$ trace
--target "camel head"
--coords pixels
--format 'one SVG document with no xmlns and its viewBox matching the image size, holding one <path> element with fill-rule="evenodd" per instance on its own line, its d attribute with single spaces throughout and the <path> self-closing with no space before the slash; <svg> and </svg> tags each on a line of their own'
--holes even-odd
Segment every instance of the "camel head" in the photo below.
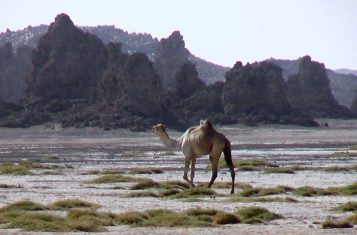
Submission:
<svg viewBox="0 0 357 235">
<path fill-rule="evenodd" d="M 153 125 L 152 131 L 153 133 L 166 132 L 166 128 L 164 124 L 158 124 L 154 126 Z"/>
</svg>

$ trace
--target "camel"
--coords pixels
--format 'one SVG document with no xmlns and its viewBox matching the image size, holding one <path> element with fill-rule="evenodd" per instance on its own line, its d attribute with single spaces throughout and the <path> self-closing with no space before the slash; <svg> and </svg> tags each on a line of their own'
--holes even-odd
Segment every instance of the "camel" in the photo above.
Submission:
<svg viewBox="0 0 357 235">
<path fill-rule="evenodd" d="M 234 166 L 231 155 L 230 141 L 225 136 L 225 135 L 215 130 L 211 122 L 207 120 L 201 121 L 200 125 L 188 128 L 180 138 L 176 139 L 171 139 L 167 134 L 165 125 L 161 124 L 154 125 L 152 130 L 160 139 L 166 147 L 179 149 L 183 152 L 185 159 L 185 163 L 183 179 L 189 183 L 191 187 L 195 187 L 193 181 L 195 170 L 196 159 L 206 155 L 208 155 L 212 165 L 212 175 L 208 187 L 210 188 L 214 182 L 217 176 L 218 166 L 219 161 L 222 151 L 224 154 L 225 160 L 230 169 L 232 181 L 231 194 L 234 194 L 235 175 Z M 191 169 L 190 180 L 188 177 L 188 171 L 191 165 Z"/>
</svg>

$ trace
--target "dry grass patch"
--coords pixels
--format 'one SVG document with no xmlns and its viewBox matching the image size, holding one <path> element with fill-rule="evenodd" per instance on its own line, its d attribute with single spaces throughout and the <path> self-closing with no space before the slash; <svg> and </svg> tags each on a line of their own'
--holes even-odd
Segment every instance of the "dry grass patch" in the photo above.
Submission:
<svg viewBox="0 0 357 235">
<path fill-rule="evenodd" d="M 60 169 L 64 168 L 63 166 L 52 164 L 43 164 L 28 162 L 21 162 L 19 163 L 1 163 L 0 166 L 0 174 L 5 175 L 30 175 L 33 173 L 32 170 L 37 169 Z"/>
<path fill-rule="evenodd" d="M 190 198 L 204 197 L 211 196 L 217 196 L 218 194 L 213 190 L 209 188 L 199 187 L 195 187 L 193 188 L 185 189 L 180 191 L 177 193 L 170 196 L 170 197 L 175 199 Z"/>
<path fill-rule="evenodd" d="M 0 188 L 23 188 L 23 186 L 19 185 L 14 185 L 4 184 L 0 184 Z"/>
<path fill-rule="evenodd" d="M 334 209 L 334 210 L 346 212 L 349 211 L 357 211 L 357 201 L 353 201 L 355 202 L 348 202 L 341 205 L 335 208 Z"/>
<path fill-rule="evenodd" d="M 340 157 L 342 158 L 347 157 L 351 157 L 356 156 L 356 153 L 351 152 L 347 151 L 344 151 L 340 152 L 336 152 L 331 154 L 331 157 Z"/>
<path fill-rule="evenodd" d="M 254 207 L 249 207 L 241 209 L 235 212 L 236 215 L 240 218 L 243 223 L 263 223 L 268 222 L 272 220 L 278 219 L 282 219 L 284 217 L 280 215 L 272 212 L 271 212 L 265 208 L 261 207 L 257 207 L 253 206 Z"/>
<path fill-rule="evenodd" d="M 10 204 L 1 208 L 0 207 L 0 212 L 4 212 L 19 211 L 37 211 L 46 210 L 50 209 L 46 206 L 42 204 L 26 200 L 22 201 L 21 201 Z"/>
<path fill-rule="evenodd" d="M 352 171 L 357 171 L 357 165 L 352 165 L 354 166 L 333 166 L 324 168 L 324 171 L 329 172 L 337 172 Z"/>
<path fill-rule="evenodd" d="M 350 228 L 354 226 L 349 222 L 346 220 L 339 221 L 337 220 L 327 220 L 325 221 L 321 224 L 323 229 L 327 229 L 340 228 Z"/>
<path fill-rule="evenodd" d="M 143 180 L 137 183 L 130 188 L 132 190 L 139 190 L 158 187 L 161 185 L 159 183 L 154 181 L 150 179 L 146 179 L 144 180 Z"/>
<path fill-rule="evenodd" d="M 88 202 L 78 199 L 67 199 L 63 200 L 56 201 L 48 205 L 48 206 L 50 209 L 59 210 L 67 210 L 75 208 L 87 208 L 96 209 L 101 207 L 99 204 Z"/>
<path fill-rule="evenodd" d="M 116 216 L 116 223 L 137 226 L 164 227 L 200 227 L 215 226 L 223 224 L 234 224 L 242 222 L 247 223 L 265 223 L 274 219 L 282 218 L 282 216 L 271 212 L 264 208 L 258 207 L 250 207 L 239 210 L 234 213 L 229 213 L 214 209 L 193 208 L 182 212 L 175 212 L 171 210 L 161 209 L 148 210 L 142 212 L 132 211 L 123 213 Z"/>
<path fill-rule="evenodd" d="M 131 198 L 144 197 L 159 197 L 159 195 L 153 192 L 149 191 L 144 191 L 140 192 L 132 192 L 127 195 L 127 197 Z"/>
<path fill-rule="evenodd" d="M 357 195 L 357 182 L 352 184 L 344 186 L 339 187 L 319 188 L 312 187 L 308 186 L 298 188 L 294 190 L 294 194 L 301 196 L 308 196 L 306 197 L 315 196 L 335 195 Z"/>
<path fill-rule="evenodd" d="M 238 194 L 239 196 L 246 197 L 255 197 L 273 195 L 278 194 L 282 194 L 293 190 L 292 188 L 284 186 L 276 186 L 278 187 L 266 188 L 251 188 L 245 189 Z"/>
<path fill-rule="evenodd" d="M 296 199 L 291 197 L 248 197 L 234 196 L 231 198 L 226 200 L 229 202 L 242 202 L 246 203 L 263 202 L 282 202 L 295 203 L 300 202 Z"/>
<path fill-rule="evenodd" d="M 95 178 L 94 180 L 84 181 L 84 183 L 91 184 L 100 184 L 111 183 L 128 182 L 135 182 L 143 179 L 137 178 L 136 178 L 128 176 L 120 175 L 106 175 Z"/>
</svg>

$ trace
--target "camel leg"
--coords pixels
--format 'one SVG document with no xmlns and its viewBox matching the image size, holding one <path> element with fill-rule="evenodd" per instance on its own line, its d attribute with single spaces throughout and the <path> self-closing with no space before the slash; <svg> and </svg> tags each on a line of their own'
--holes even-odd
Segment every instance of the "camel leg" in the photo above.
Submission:
<svg viewBox="0 0 357 235">
<path fill-rule="evenodd" d="M 219 160 L 221 152 L 217 153 L 219 154 L 215 153 L 217 154 L 212 154 L 211 152 L 210 157 L 212 164 L 212 176 L 210 182 L 208 186 L 210 188 L 214 182 L 217 177 L 218 167 Z"/>
<path fill-rule="evenodd" d="M 195 170 L 196 158 L 193 158 L 191 162 L 191 172 L 190 179 L 193 185 L 193 183 L 194 176 Z"/>
<path fill-rule="evenodd" d="M 188 172 L 190 165 L 190 158 L 187 158 L 186 156 L 185 161 L 185 167 L 184 172 L 183 179 L 190 184 L 191 188 L 192 187 L 196 186 L 188 179 Z"/>
</svg>

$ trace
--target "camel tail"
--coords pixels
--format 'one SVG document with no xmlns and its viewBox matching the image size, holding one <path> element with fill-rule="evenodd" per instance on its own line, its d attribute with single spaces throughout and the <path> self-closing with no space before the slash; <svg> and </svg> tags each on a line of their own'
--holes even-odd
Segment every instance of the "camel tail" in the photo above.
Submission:
<svg viewBox="0 0 357 235">
<path fill-rule="evenodd" d="M 234 164 L 232 160 L 231 149 L 230 141 L 228 140 L 226 140 L 225 146 L 223 151 L 224 153 L 224 157 L 226 162 L 229 167 L 231 173 L 232 181 L 232 185 L 231 194 L 234 194 L 234 190 L 235 178 Z"/>
</svg>

